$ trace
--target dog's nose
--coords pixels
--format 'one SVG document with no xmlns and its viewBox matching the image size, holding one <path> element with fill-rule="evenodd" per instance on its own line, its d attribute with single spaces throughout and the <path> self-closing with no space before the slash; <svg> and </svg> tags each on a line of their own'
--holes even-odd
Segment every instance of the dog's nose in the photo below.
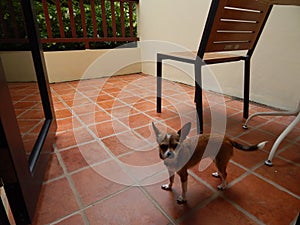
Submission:
<svg viewBox="0 0 300 225">
<path fill-rule="evenodd" d="M 167 152 L 167 157 L 170 157 L 172 153 L 171 152 Z"/>
</svg>

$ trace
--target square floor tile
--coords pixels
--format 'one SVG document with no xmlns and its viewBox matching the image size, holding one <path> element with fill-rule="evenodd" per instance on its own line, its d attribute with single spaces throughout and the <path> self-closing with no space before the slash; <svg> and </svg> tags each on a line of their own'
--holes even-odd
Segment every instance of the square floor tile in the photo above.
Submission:
<svg viewBox="0 0 300 225">
<path fill-rule="evenodd" d="M 88 168 L 78 172 L 72 175 L 73 180 L 77 191 L 82 202 L 86 206 L 92 204 L 117 192 L 125 188 L 125 186 L 113 181 L 106 178 L 104 176 L 110 177 L 113 176 L 109 173 L 113 173 L 115 168 L 110 167 L 108 163 L 107 165 L 101 165 L 97 167 Z M 120 172 L 120 177 L 124 176 L 124 174 Z"/>
<path fill-rule="evenodd" d="M 168 180 L 161 181 L 157 180 L 155 184 L 144 187 L 150 195 L 159 205 L 165 211 L 175 220 L 182 217 L 187 213 L 193 208 L 209 199 L 213 193 L 213 192 L 206 187 L 204 185 L 197 181 L 191 176 L 188 177 L 188 181 L 187 202 L 186 204 L 180 205 L 176 202 L 177 198 L 181 193 L 181 186 L 179 177 L 175 175 L 175 182 L 172 191 L 166 191 L 161 189 L 161 185 L 168 183 Z"/>
<path fill-rule="evenodd" d="M 213 177 L 212 174 L 213 173 L 217 171 L 217 169 L 214 163 L 211 160 L 207 163 L 211 162 L 208 166 L 207 168 L 203 169 L 197 165 L 192 168 L 191 171 L 197 176 L 201 179 L 203 180 L 213 188 L 216 190 L 217 190 L 217 186 L 221 184 L 221 180 L 222 179 Z M 227 167 L 227 180 L 228 184 L 236 179 L 246 172 L 245 170 L 237 166 L 230 162 L 229 163 Z"/>
<path fill-rule="evenodd" d="M 73 215 L 57 223 L 54 224 L 57 225 L 81 225 L 81 224 L 83 225 L 84 223 L 82 216 L 80 214 L 76 214 L 74 215 Z"/>
<path fill-rule="evenodd" d="M 79 209 L 73 192 L 66 178 L 62 178 L 43 185 L 39 201 L 36 212 L 35 218 L 33 224 L 40 225 L 49 223 L 65 216 Z"/>
<path fill-rule="evenodd" d="M 164 224 L 168 224 L 168 220 L 138 188 L 131 188 L 122 192 L 111 198 L 104 200 L 104 202 L 99 203 L 87 209 L 86 211 L 89 221 L 91 225 L 106 224 L 119 225 L 128 224 L 133 225 Z"/>
<path fill-rule="evenodd" d="M 61 132 L 74 129 L 83 126 L 79 121 L 77 118 L 73 117 L 69 117 L 67 118 L 58 119 L 56 120 L 57 124 L 57 132 Z"/>
<path fill-rule="evenodd" d="M 146 140 L 135 135 L 134 133 L 130 132 L 125 132 L 123 133 L 122 133 L 105 138 L 102 139 L 102 141 L 112 153 L 116 156 L 133 151 L 140 151 L 147 150 L 150 144 L 146 142 Z"/>
<path fill-rule="evenodd" d="M 279 189 L 257 177 L 252 175 L 249 175 L 241 181 L 236 184 L 231 188 L 224 193 L 230 200 L 234 202 L 254 216 L 266 224 L 279 225 L 286 224 L 290 224 L 299 212 L 300 200 Z"/>
<path fill-rule="evenodd" d="M 300 144 L 292 144 L 288 145 L 284 150 L 285 151 L 282 151 L 279 155 L 285 158 L 286 159 L 291 160 L 293 162 L 298 163 L 296 164 L 300 165 L 300 154 L 299 147 L 300 149 Z"/>
<path fill-rule="evenodd" d="M 93 124 L 89 126 L 89 129 L 91 129 L 97 137 L 102 138 L 120 133 L 121 133 L 128 130 L 128 127 L 127 127 L 122 123 L 117 120 L 109 120 L 111 121 L 107 121 L 100 123 L 93 125 L 95 124 Z"/>
<path fill-rule="evenodd" d="M 77 146 L 73 148 L 62 151 L 59 153 L 61 156 L 66 167 L 68 172 L 71 172 L 76 170 L 82 168 L 93 165 L 94 164 L 100 162 L 109 158 L 108 154 L 105 150 L 103 146 L 98 143 L 99 142 L 93 141 L 95 142 L 92 142 Z"/>
<path fill-rule="evenodd" d="M 51 180 L 51 179 L 59 177 L 64 175 L 64 174 L 63 170 L 59 162 L 55 153 L 53 153 L 52 155 L 51 153 L 50 159 L 48 163 L 48 165 L 45 176 L 44 177 L 44 181 Z"/>
<path fill-rule="evenodd" d="M 86 125 L 91 125 L 107 121 L 111 120 L 111 115 L 104 111 L 100 110 L 98 111 L 96 111 L 81 115 L 79 115 L 79 119 Z"/>
<path fill-rule="evenodd" d="M 300 181 L 296 178 L 300 177 L 300 171 L 299 166 L 294 165 L 286 161 L 276 158 L 272 159 L 273 165 L 274 166 L 270 167 L 263 165 L 254 172 L 256 172 L 260 174 L 262 176 L 273 181 L 295 194 L 299 196 L 300 196 L 300 187 L 299 189 Z"/>
<path fill-rule="evenodd" d="M 257 223 L 238 210 L 232 205 L 223 199 L 219 197 L 203 207 L 195 210 L 192 214 L 187 216 L 180 224 L 183 225 L 188 225 L 192 224 L 203 225 L 217 224 L 228 225 L 240 224 L 247 225 L 256 225 Z"/>
<path fill-rule="evenodd" d="M 59 149 L 70 147 L 83 143 L 94 140 L 94 137 L 90 134 L 88 130 L 84 128 L 76 128 L 78 129 L 73 129 L 65 132 L 57 133 L 56 136 L 56 147 Z"/>
</svg>

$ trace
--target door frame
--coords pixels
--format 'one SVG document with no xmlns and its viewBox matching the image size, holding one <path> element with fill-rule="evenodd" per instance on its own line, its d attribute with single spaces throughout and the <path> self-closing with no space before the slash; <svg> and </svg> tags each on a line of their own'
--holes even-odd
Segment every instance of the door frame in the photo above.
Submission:
<svg viewBox="0 0 300 225">
<path fill-rule="evenodd" d="M 2 63 L 0 57 L 0 120 L 4 133 L 3 141 L 7 147 L 1 150 L 7 155 L 7 160 L 3 166 L 6 170 L 6 173 L 1 175 L 3 179 L 4 185 L 7 189 L 7 195 L 17 224 L 28 224 L 32 222 L 42 185 L 45 173 L 47 167 L 51 152 L 53 152 L 53 145 L 55 137 L 56 127 L 56 123 L 45 62 L 41 43 L 34 13 L 32 0 L 21 0 L 24 19 L 26 25 L 27 35 L 26 39 L 29 43 L 29 48 L 31 52 L 43 107 L 45 119 L 43 126 L 39 134 L 31 155 L 29 158 L 26 156 L 15 114 L 7 83 L 6 82 Z"/>
</svg>

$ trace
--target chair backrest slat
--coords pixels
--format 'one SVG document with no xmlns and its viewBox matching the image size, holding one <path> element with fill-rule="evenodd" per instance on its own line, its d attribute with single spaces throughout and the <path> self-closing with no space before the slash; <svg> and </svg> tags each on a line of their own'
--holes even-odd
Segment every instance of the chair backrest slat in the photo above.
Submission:
<svg viewBox="0 0 300 225">
<path fill-rule="evenodd" d="M 271 3 L 271 0 L 227 0 L 226 2 L 226 6 L 230 7 L 241 8 L 252 10 L 264 11 L 268 8 Z"/>
<path fill-rule="evenodd" d="M 250 50 L 255 47 L 255 45 L 267 18 L 271 5 L 268 1 L 246 0 L 220 0 L 216 10 L 214 20 L 211 28 L 204 31 L 205 32 L 209 32 L 209 37 L 207 43 L 201 42 L 201 44 L 205 44 L 205 46 L 199 46 L 199 49 L 202 49 L 206 52 L 226 51 L 243 50 Z"/>
<path fill-rule="evenodd" d="M 249 23 L 238 21 L 226 20 L 222 20 L 224 21 L 220 21 L 220 29 L 227 30 L 245 31 L 255 31 L 253 30 L 257 29 L 257 23 Z"/>
</svg>

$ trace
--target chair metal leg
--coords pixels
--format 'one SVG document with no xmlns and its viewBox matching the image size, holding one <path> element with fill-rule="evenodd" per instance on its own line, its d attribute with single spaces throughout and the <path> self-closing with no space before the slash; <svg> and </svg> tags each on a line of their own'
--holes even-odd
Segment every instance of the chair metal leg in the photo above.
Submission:
<svg viewBox="0 0 300 225">
<path fill-rule="evenodd" d="M 157 113 L 161 113 L 162 101 L 162 60 L 158 55 L 157 57 Z"/>
<path fill-rule="evenodd" d="M 268 158 L 265 162 L 266 165 L 268 166 L 272 166 L 272 160 L 276 151 L 278 147 L 282 141 L 288 134 L 300 121 L 300 112 L 299 110 L 298 114 L 291 124 L 286 128 L 276 140 L 273 146 L 272 147 L 271 152 L 269 154 Z"/>
<path fill-rule="evenodd" d="M 245 59 L 244 72 L 244 99 L 243 114 L 243 118 L 247 119 L 249 115 L 249 101 L 250 83 L 250 57 L 248 57 Z"/>
<path fill-rule="evenodd" d="M 198 134 L 202 134 L 203 132 L 203 108 L 202 83 L 202 70 L 201 72 L 202 65 L 202 61 L 201 59 L 197 59 L 195 63 L 195 98 L 197 117 L 197 132 Z"/>
<path fill-rule="evenodd" d="M 203 132 L 203 113 L 202 104 L 198 102 L 196 103 L 197 119 L 197 132 L 198 134 L 202 134 Z"/>
</svg>

